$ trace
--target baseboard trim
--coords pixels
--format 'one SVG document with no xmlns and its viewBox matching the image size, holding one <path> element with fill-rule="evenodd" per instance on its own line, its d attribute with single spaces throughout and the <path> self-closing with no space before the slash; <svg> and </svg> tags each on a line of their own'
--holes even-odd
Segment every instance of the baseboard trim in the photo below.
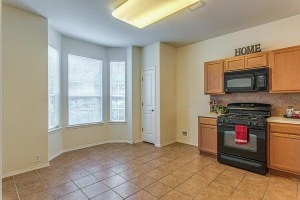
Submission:
<svg viewBox="0 0 300 200">
<path fill-rule="evenodd" d="M 48 161 L 50 161 L 57 157 L 63 153 L 64 153 L 64 151 L 60 151 L 55 154 L 48 157 Z"/>
<path fill-rule="evenodd" d="M 51 166 L 49 164 L 49 162 L 42 164 L 27 168 L 23 169 L 10 172 L 2 175 L 2 178 L 5 178 L 13 176 L 24 173 L 29 172 L 35 170 L 36 170 L 47 167 Z"/>
<path fill-rule="evenodd" d="M 144 142 L 143 141 L 141 138 L 140 140 L 136 140 L 132 142 L 132 144 Z"/>
<path fill-rule="evenodd" d="M 198 146 L 198 144 L 194 144 L 190 142 L 176 141 L 179 143 L 186 144 L 194 146 Z"/>
<path fill-rule="evenodd" d="M 102 142 L 85 145 L 82 145 L 82 146 L 65 149 L 60 151 L 55 154 L 48 157 L 48 162 L 44 164 L 33 166 L 34 167 L 18 170 L 4 174 L 3 173 L 2 178 L 5 178 L 13 176 L 24 173 L 35 170 L 50 166 L 49 162 L 53 159 L 66 152 L 75 151 L 73 150 L 78 150 L 82 149 L 99 145 L 103 144 L 112 143 L 128 143 L 132 144 L 135 143 L 142 142 L 142 140 L 138 140 L 133 142 L 132 141 L 124 140 L 109 140 L 105 141 L 102 141 Z"/>
<path fill-rule="evenodd" d="M 112 143 L 131 143 L 130 141 L 126 140 L 109 140 L 107 141 L 106 141 L 95 143 L 90 144 L 86 145 L 82 145 L 77 147 L 69 148 L 63 150 L 53 155 L 49 156 L 48 160 L 50 161 L 55 158 L 64 153 L 67 152 L 78 150 L 91 147 L 103 144 Z"/>
<path fill-rule="evenodd" d="M 78 150 L 91 147 L 103 144 L 112 143 L 131 143 L 127 140 L 107 140 L 109 141 L 104 141 L 96 143 L 94 143 L 86 145 L 78 146 L 79 147 L 68 148 L 64 150 L 63 151 L 62 153 L 68 152 L 76 150 Z"/>
<path fill-rule="evenodd" d="M 177 142 L 177 140 L 171 140 L 173 141 L 169 141 L 164 143 L 159 144 L 155 144 L 156 147 L 163 147 Z"/>
</svg>

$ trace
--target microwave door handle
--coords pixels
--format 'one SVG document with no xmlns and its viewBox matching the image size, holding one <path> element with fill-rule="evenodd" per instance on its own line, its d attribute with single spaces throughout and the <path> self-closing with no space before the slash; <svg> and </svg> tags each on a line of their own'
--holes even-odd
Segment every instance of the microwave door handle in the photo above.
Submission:
<svg viewBox="0 0 300 200">
<path fill-rule="evenodd" d="M 254 76 L 250 79 L 252 79 L 253 85 L 253 90 L 257 90 L 256 85 L 256 77 Z"/>
</svg>

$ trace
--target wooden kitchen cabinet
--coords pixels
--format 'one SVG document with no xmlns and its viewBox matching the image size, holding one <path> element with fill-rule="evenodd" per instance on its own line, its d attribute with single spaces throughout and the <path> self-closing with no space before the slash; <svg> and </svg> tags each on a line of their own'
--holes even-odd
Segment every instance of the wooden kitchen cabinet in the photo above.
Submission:
<svg viewBox="0 0 300 200">
<path fill-rule="evenodd" d="M 225 70 L 226 71 L 230 71 L 241 70 L 245 68 L 245 61 L 244 56 L 238 56 L 240 57 L 235 57 L 227 59 L 224 60 Z"/>
<path fill-rule="evenodd" d="M 256 68 L 264 67 L 268 66 L 268 52 L 263 52 L 261 53 L 257 53 L 246 55 L 244 59 L 245 59 L 245 69 L 249 69 Z"/>
<path fill-rule="evenodd" d="M 224 92 L 224 70 L 223 61 L 221 60 L 218 61 L 206 62 L 204 66 L 204 80 L 205 78 L 204 86 L 205 94 L 223 94 Z"/>
<path fill-rule="evenodd" d="M 217 119 L 211 118 L 205 118 L 199 117 L 198 132 L 198 147 L 201 153 L 202 152 L 203 152 L 217 155 Z"/>
<path fill-rule="evenodd" d="M 293 174 L 300 175 L 300 125 L 284 124 L 275 123 L 271 123 L 269 126 L 269 168 L 271 169 Z"/>
<path fill-rule="evenodd" d="M 269 55 L 269 62 L 271 70 L 271 85 L 270 92 L 279 93 L 285 93 L 300 92 L 300 46 L 293 47 L 287 48 L 271 51 Z"/>
</svg>

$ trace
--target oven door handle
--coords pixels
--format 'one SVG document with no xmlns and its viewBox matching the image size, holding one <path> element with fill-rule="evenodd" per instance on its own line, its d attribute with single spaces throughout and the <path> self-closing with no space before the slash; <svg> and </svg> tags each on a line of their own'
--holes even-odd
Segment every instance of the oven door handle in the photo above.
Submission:
<svg viewBox="0 0 300 200">
<path fill-rule="evenodd" d="M 263 130 L 267 128 L 257 127 L 256 127 L 245 125 L 243 126 L 247 126 L 249 130 L 258 130 L 256 129 Z M 219 127 L 225 127 L 223 126 L 228 127 L 235 127 L 235 125 L 232 125 L 219 123 L 216 125 Z"/>
</svg>

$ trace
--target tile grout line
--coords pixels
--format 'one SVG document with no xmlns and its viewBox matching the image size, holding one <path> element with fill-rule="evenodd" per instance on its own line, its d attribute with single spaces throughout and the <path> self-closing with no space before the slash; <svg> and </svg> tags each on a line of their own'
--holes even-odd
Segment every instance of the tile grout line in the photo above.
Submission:
<svg viewBox="0 0 300 200">
<path fill-rule="evenodd" d="M 62 196 L 63 197 L 72 193 L 75 192 L 79 191 L 83 193 L 83 195 L 87 197 L 87 199 L 91 199 L 81 190 L 88 187 L 94 184 L 101 182 L 98 178 L 94 176 L 93 175 L 93 174 L 88 171 L 89 170 L 83 169 L 89 173 L 89 175 L 82 177 L 78 179 L 76 179 L 74 180 L 69 177 L 68 177 L 73 184 L 79 189 L 72 192 Z M 89 176 L 91 175 L 94 177 L 98 180 L 99 180 L 98 182 L 94 183 L 83 188 L 78 187 L 76 183 L 74 181 L 78 180 L 85 177 Z M 61 198 L 60 196 L 59 198 Z"/>
<path fill-rule="evenodd" d="M 208 163 L 208 164 L 203 167 L 203 168 L 192 175 L 192 176 L 185 180 L 173 189 L 174 190 L 180 193 L 181 194 L 186 195 L 181 192 L 176 190 L 175 189 L 175 188 L 182 184 L 186 182 L 192 177 L 198 173 L 198 172 L 202 170 L 206 167 L 212 163 Z M 201 193 L 201 190 L 198 194 L 197 192 L 197 195 L 193 198 L 191 199 L 195 199 L 198 195 L 199 194 Z M 190 164 L 195 160 L 197 160 L 195 159 L 190 162 L 185 165 Z M 215 178 L 211 183 L 206 186 L 207 187 L 215 180 Z M 181 166 L 179 169 L 182 168 Z"/>
<path fill-rule="evenodd" d="M 20 198 L 18 190 L 15 179 L 15 176 L 13 176 L 14 184 L 16 191 L 18 199 L 19 200 L 20 200 Z"/>
<path fill-rule="evenodd" d="M 270 184 L 272 176 L 271 178 L 270 176 L 270 181 L 269 179 L 268 184 L 263 194 L 261 199 L 264 199 L 266 192 Z"/>
<path fill-rule="evenodd" d="M 146 164 L 146 163 L 161 157 L 168 156 L 166 155 L 172 151 L 170 149 L 168 152 L 164 153 L 157 157 L 151 157 L 151 159 L 137 165 L 132 168 L 119 173 L 115 173 L 118 174 L 118 175 L 126 171 L 127 171 L 138 168 L 140 166 Z M 153 151 L 150 153 L 144 154 L 137 157 L 133 159 L 129 160 L 125 162 L 120 162 L 120 161 L 115 159 L 112 157 L 108 156 L 107 158 L 108 158 L 117 162 L 118 162 L 118 165 L 122 164 L 126 164 L 136 159 L 138 159 L 149 154 L 152 154 L 156 152 L 154 151 Z M 150 170 L 144 172 L 141 175 L 145 174 L 150 171 L 157 169 L 171 162 L 176 160 L 182 156 L 184 155 L 179 155 L 179 156 L 174 159 L 175 158 L 170 157 L 172 160 L 166 162 L 161 165 L 154 168 Z M 197 158 L 195 158 L 184 164 L 185 165 L 175 170 L 175 171 L 179 169 L 184 167 L 186 165 L 191 164 Z M 40 178 L 47 189 L 49 189 L 45 183 L 43 179 L 41 179 L 41 175 L 36 169 L 38 176 L 39 174 Z M 199 172 L 200 170 L 198 171 L 193 173 L 185 182 Z M 155 181 L 158 182 L 159 182 L 159 180 L 173 173 L 169 173 L 157 180 Z M 86 176 L 92 175 L 94 178 L 94 175 L 90 172 L 85 169 L 85 167 L 83 167 L 85 171 L 86 171 L 90 174 Z M 81 190 L 75 183 L 73 179 L 70 179 L 70 181 L 74 184 Z M 210 164 L 209 162 L 208 164 L 204 166 L 201 170 Z M 129 182 L 132 180 L 132 179 L 128 180 L 126 181 Z M 98 179 L 100 183 L 102 181 Z M 15 182 L 15 186 L 16 188 L 16 184 Z M 110 168 L 109 166 L 108 170 Z M 71 193 L 66 194 L 67 195 Z M 91 149 L 94 150 L 96 149 Z M 142 187 L 141 190 L 143 189 Z M 188 153 L 187 151 L 186 153 Z M 125 154 L 124 156 L 126 156 Z M 112 165 L 111 167 L 113 167 Z M 174 187 L 173 189 L 175 189 Z M 78 191 L 77 189 L 76 191 Z"/>
<path fill-rule="evenodd" d="M 231 195 L 232 197 L 232 194 L 236 191 L 238 191 L 238 189 L 237 189 L 244 179 L 246 178 L 247 174 L 245 174 L 242 179 L 239 183 L 235 188 Z"/>
<path fill-rule="evenodd" d="M 53 200 L 54 198 L 54 197 L 50 191 L 50 187 L 49 189 L 45 182 L 43 178 L 37 169 L 36 172 L 38 175 L 40 179 L 46 188 L 47 192 L 52 198 Z"/>
</svg>

